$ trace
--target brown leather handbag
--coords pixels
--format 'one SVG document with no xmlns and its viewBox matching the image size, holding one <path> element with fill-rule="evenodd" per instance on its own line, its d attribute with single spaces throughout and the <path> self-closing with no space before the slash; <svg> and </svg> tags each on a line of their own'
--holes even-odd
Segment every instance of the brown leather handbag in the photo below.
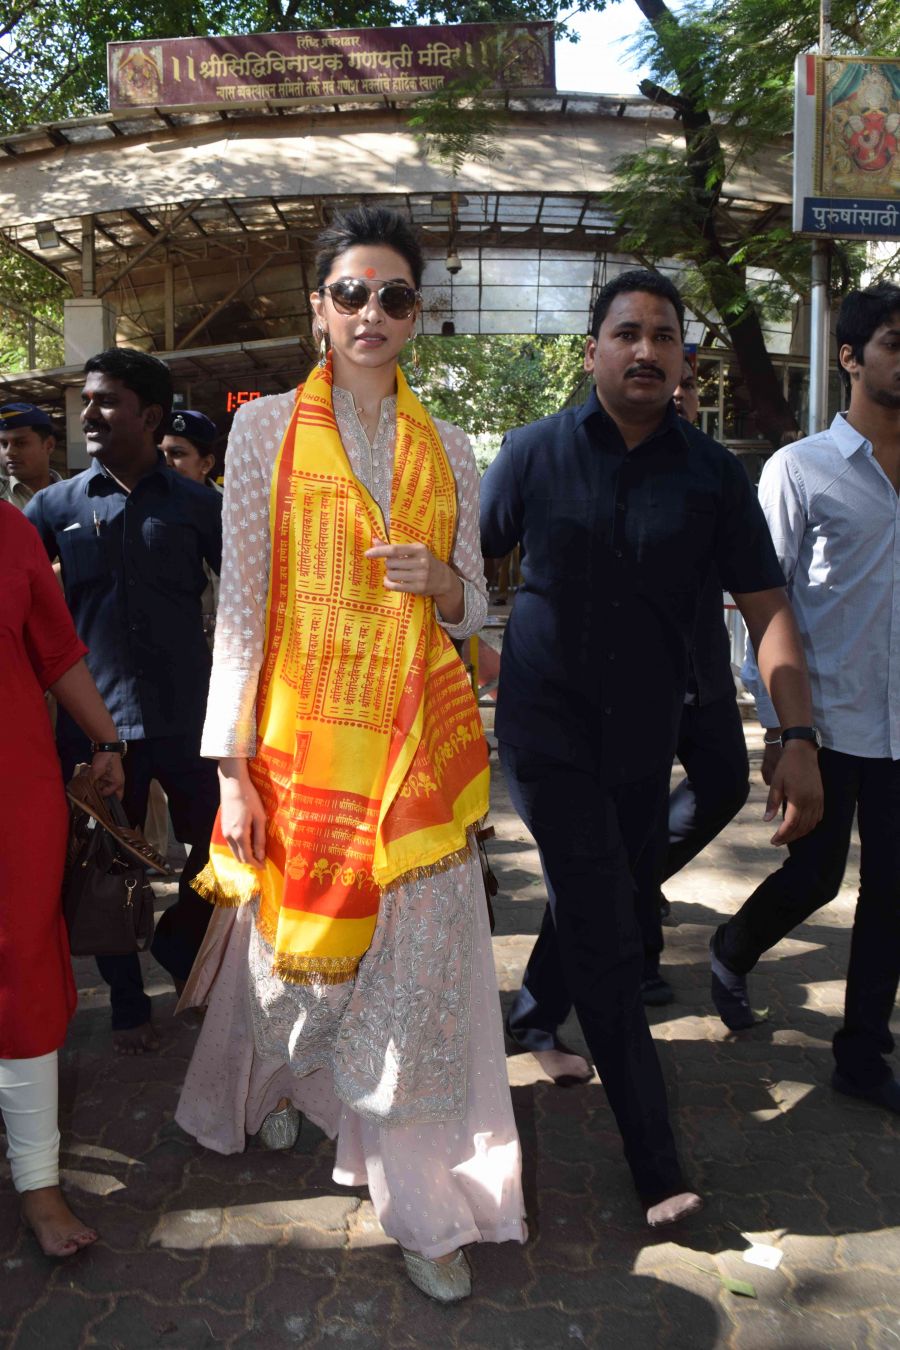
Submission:
<svg viewBox="0 0 900 1350">
<path fill-rule="evenodd" d="M 492 902 L 493 897 L 498 893 L 499 884 L 491 866 L 486 847 L 486 841 L 495 836 L 494 826 L 486 826 L 475 831 L 474 836 L 481 868 L 491 934 L 495 931 L 496 922 Z"/>
<path fill-rule="evenodd" d="M 72 955 L 98 956 L 126 955 L 145 950 L 152 939 L 154 926 L 153 893 L 146 879 L 144 867 L 123 850 L 118 840 L 99 820 L 76 807 L 72 810 L 67 866 L 63 889 L 63 907 Z M 127 820 L 118 799 L 111 797 L 105 801 L 114 825 L 127 827 Z"/>
</svg>

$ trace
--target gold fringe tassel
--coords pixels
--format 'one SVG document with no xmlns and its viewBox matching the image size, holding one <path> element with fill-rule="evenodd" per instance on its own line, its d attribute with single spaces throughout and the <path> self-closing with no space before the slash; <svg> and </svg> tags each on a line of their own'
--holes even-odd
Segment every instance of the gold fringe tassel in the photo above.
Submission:
<svg viewBox="0 0 900 1350">
<path fill-rule="evenodd" d="M 225 887 L 217 877 L 212 862 L 208 862 L 202 870 L 190 882 L 191 887 L 204 899 L 214 905 L 225 908 L 237 908 L 255 898 L 259 892 L 257 886 L 237 888 L 237 886 Z"/>
<path fill-rule="evenodd" d="M 302 985 L 331 985 L 348 982 L 355 977 L 361 956 L 343 957 L 318 957 L 313 955 L 278 952 L 275 947 L 277 933 L 276 924 L 272 923 L 269 915 L 260 906 L 254 917 L 257 929 L 268 947 L 273 949 L 272 974 L 287 983 Z"/>
<path fill-rule="evenodd" d="M 302 985 L 335 985 L 353 980 L 357 972 L 361 957 L 321 957 L 276 952 L 274 957 L 272 974 L 288 983 Z M 225 908 L 237 908 L 256 898 L 259 892 L 257 887 L 222 886 L 211 861 L 191 881 L 192 888 L 209 903 Z M 401 886 L 446 872 L 467 862 L 473 854 L 468 842 L 464 847 L 426 866 L 413 868 L 393 880 L 382 891 L 383 895 Z M 261 908 L 255 916 L 256 925 L 267 945 L 274 948 L 277 931 Z"/>
<path fill-rule="evenodd" d="M 455 851 L 428 865 L 412 868 L 395 878 L 382 888 L 382 894 L 388 893 L 397 887 L 426 879 L 432 876 L 446 872 L 462 865 L 468 861 L 472 854 L 471 847 L 467 844 L 462 848 Z"/>
<path fill-rule="evenodd" d="M 302 956 L 276 952 L 273 965 L 273 974 L 287 983 L 302 985 L 335 985 L 348 982 L 355 977 L 361 957 L 328 957 Z"/>
</svg>

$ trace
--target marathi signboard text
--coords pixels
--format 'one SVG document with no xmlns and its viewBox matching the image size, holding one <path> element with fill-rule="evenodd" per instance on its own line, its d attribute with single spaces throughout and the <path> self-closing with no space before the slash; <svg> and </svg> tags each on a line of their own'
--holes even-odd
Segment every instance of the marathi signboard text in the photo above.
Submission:
<svg viewBox="0 0 900 1350">
<path fill-rule="evenodd" d="M 542 22 L 504 25 L 468 25 L 278 33 L 241 37 L 210 37 L 115 43 L 107 46 L 110 109 L 138 106 L 186 106 L 325 99 L 350 100 L 375 96 L 399 97 L 433 92 L 461 76 L 484 72 L 495 87 L 527 91 L 555 89 L 553 24 Z"/>
</svg>

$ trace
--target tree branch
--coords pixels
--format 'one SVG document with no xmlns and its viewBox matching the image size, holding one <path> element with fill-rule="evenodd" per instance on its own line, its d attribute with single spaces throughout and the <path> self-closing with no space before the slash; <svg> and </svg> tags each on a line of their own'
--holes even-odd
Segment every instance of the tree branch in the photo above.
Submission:
<svg viewBox="0 0 900 1350">
<path fill-rule="evenodd" d="M 652 80 L 646 79 L 639 82 L 640 92 L 653 102 L 672 108 L 681 119 L 689 109 L 684 98 L 667 90 Z"/>
<path fill-rule="evenodd" d="M 648 22 L 655 28 L 663 21 L 673 17 L 663 0 L 634 0 L 638 7 Z"/>
<path fill-rule="evenodd" d="M 26 15 L 37 7 L 37 0 L 32 0 L 32 3 L 26 5 L 21 9 L 9 17 L 0 28 L 0 38 L 3 38 L 12 32 Z"/>
<path fill-rule="evenodd" d="M 53 93 L 60 89 L 65 83 L 82 69 L 85 64 L 83 60 L 78 60 L 69 65 L 46 89 L 44 93 L 48 95 Z"/>
<path fill-rule="evenodd" d="M 729 262 L 730 254 L 721 237 L 717 209 L 725 179 L 726 167 L 723 147 L 706 105 L 706 85 L 701 64 L 677 39 L 683 28 L 680 20 L 662 0 L 634 0 L 639 10 L 654 30 L 658 44 L 677 80 L 677 94 L 651 81 L 643 81 L 640 88 L 647 97 L 674 110 L 681 121 L 685 147 L 685 166 L 692 202 L 684 206 L 696 223 L 696 244 L 691 246 L 691 258 L 703 278 L 715 309 L 719 313 L 745 378 L 754 395 L 759 426 L 775 447 L 779 444 L 782 431 L 795 423 L 768 358 L 758 313 L 740 270 Z M 721 331 L 702 316 L 708 327 Z"/>
<path fill-rule="evenodd" d="M 708 333 L 718 340 L 726 351 L 733 351 L 733 345 L 728 331 L 724 328 L 704 310 L 700 308 L 697 302 L 693 298 L 686 304 L 692 313 L 704 324 Z M 648 270 L 654 270 L 653 263 L 636 252 L 635 256 L 640 264 Z"/>
</svg>

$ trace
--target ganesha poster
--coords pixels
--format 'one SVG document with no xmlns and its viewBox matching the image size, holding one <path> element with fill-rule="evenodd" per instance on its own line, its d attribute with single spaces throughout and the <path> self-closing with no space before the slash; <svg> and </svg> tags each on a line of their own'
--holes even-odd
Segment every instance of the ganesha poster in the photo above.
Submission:
<svg viewBox="0 0 900 1350">
<path fill-rule="evenodd" d="M 801 233 L 822 237 L 900 238 L 900 58 L 823 57 L 799 55 L 796 65 L 794 139 L 794 229 Z"/>
<path fill-rule="evenodd" d="M 848 197 L 874 197 L 897 200 L 900 196 L 900 61 L 865 59 L 832 58 L 818 62 L 821 85 L 818 100 L 821 129 L 816 188 L 821 195 Z"/>
</svg>

